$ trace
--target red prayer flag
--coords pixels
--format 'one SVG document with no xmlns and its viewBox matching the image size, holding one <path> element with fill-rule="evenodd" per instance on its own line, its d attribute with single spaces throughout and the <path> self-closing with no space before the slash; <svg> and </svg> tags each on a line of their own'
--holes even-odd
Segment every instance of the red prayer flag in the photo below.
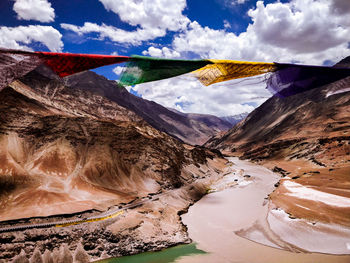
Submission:
<svg viewBox="0 0 350 263">
<path fill-rule="evenodd" d="M 129 60 L 129 57 L 125 56 L 104 55 L 90 54 L 55 53 L 47 52 L 32 52 L 28 51 L 4 49 L 0 48 L 0 90 L 16 79 L 21 77 L 43 64 L 47 66 L 60 77 L 64 77 L 70 75 L 83 71 L 96 68 L 107 65 L 125 62 Z"/>
<path fill-rule="evenodd" d="M 102 55 L 90 54 L 82 54 L 62 53 L 40 52 L 34 52 L 37 54 L 43 59 L 44 63 L 48 66 L 61 77 L 63 77 L 74 74 L 79 72 L 104 66 L 128 61 L 129 57 L 123 56 Z"/>
</svg>

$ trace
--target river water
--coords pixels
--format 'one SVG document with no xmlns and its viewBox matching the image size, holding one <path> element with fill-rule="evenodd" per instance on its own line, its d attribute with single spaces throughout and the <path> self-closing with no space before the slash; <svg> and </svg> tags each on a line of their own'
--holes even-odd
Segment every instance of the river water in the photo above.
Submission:
<svg viewBox="0 0 350 263">
<path fill-rule="evenodd" d="M 189 234 L 192 240 L 197 243 L 197 247 L 209 253 L 206 254 L 186 256 L 182 257 L 175 262 L 180 263 L 192 263 L 196 262 L 205 263 L 229 263 L 233 262 L 246 263 L 269 263 L 308 262 L 312 263 L 333 262 L 350 262 L 350 255 L 343 256 L 314 253 L 296 253 L 271 247 L 254 242 L 238 236 L 234 232 L 252 226 L 255 222 L 265 220 L 268 212 L 268 207 L 266 199 L 267 195 L 273 191 L 275 183 L 279 181 L 279 176 L 264 167 L 234 158 L 230 158 L 237 170 L 243 169 L 245 174 L 250 174 L 250 184 L 246 184 L 238 185 L 222 191 L 209 194 L 205 196 L 191 207 L 188 212 L 182 216 L 182 220 L 188 228 Z"/>
<path fill-rule="evenodd" d="M 196 255 L 205 254 L 205 252 L 196 248 L 196 244 L 192 243 L 187 245 L 181 245 L 173 247 L 156 252 L 147 252 L 134 255 L 115 258 L 98 261 L 100 263 L 166 263 L 175 262 L 179 258 L 188 255 Z"/>
<path fill-rule="evenodd" d="M 185 245 L 167 249 L 159 252 L 151 252 L 108 260 L 102 262 L 129 263 L 168 263 L 172 262 L 181 263 L 297 263 L 350 263 L 350 255 L 329 255 L 317 253 L 297 253 L 285 250 L 274 248 L 272 242 L 270 246 L 260 244 L 241 237 L 235 234 L 236 231 L 249 228 L 256 222 L 266 222 L 268 207 L 267 197 L 274 189 L 274 184 L 278 182 L 280 177 L 264 167 L 234 158 L 228 159 L 235 164 L 231 167 L 237 170 L 234 177 L 227 176 L 221 181 L 225 184 L 232 186 L 224 190 L 215 192 L 207 195 L 193 205 L 186 214 L 182 215 L 182 221 L 188 228 L 189 235 L 196 244 Z M 224 189 L 220 183 L 213 187 L 217 189 Z M 280 242 L 276 236 L 274 242 Z M 268 226 L 263 231 L 269 231 Z M 239 184 L 233 185 L 232 181 Z M 283 241 L 279 244 L 283 247 Z"/>
</svg>

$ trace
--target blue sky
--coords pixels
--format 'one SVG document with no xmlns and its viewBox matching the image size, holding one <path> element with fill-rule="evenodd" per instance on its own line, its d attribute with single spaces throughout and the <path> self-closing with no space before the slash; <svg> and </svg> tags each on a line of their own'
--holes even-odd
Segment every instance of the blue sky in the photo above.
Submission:
<svg viewBox="0 0 350 263">
<path fill-rule="evenodd" d="M 159 57 L 180 58 L 208 58 L 276 62 L 294 62 L 310 64 L 330 65 L 350 54 L 350 0 L 287 0 L 283 1 L 219 0 L 74 0 L 67 1 L 57 0 L 0 0 L 0 46 L 10 48 L 79 53 L 113 54 L 126 55 L 136 54 Z M 188 112 L 208 113 L 218 115 L 231 115 L 252 110 L 270 96 L 265 87 L 264 82 L 257 79 L 249 80 L 239 84 L 235 81 L 203 88 L 198 82 L 185 76 L 168 80 L 135 86 L 130 90 L 144 98 L 153 100 L 165 106 Z M 98 74 L 102 74 L 110 79 L 117 80 L 122 69 L 120 65 L 106 67 L 95 70 Z"/>
</svg>

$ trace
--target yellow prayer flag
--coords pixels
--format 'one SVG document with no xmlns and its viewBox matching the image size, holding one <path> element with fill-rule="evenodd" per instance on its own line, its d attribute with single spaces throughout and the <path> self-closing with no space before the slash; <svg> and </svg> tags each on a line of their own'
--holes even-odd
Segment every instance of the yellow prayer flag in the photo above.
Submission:
<svg viewBox="0 0 350 263">
<path fill-rule="evenodd" d="M 212 84 L 233 79 L 249 77 L 270 72 L 277 70 L 275 63 L 253 62 L 248 62 L 229 60 L 208 60 L 215 64 L 209 64 L 204 67 L 192 72 L 196 77 L 203 85 L 208 86 Z"/>
</svg>

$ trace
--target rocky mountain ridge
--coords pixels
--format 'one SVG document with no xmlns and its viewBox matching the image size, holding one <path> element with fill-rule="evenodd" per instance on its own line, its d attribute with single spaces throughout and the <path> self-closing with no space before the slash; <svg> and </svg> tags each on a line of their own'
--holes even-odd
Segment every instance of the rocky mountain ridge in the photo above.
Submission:
<svg viewBox="0 0 350 263">
<path fill-rule="evenodd" d="M 179 139 L 186 143 L 194 145 L 201 145 L 214 135 L 220 132 L 226 131 L 233 126 L 230 123 L 215 116 L 203 114 L 185 114 L 175 110 L 166 108 L 152 101 L 145 100 L 130 93 L 123 87 L 116 82 L 107 79 L 88 70 L 87 72 L 79 73 L 65 78 L 65 83 L 69 88 L 74 89 L 88 91 L 94 94 L 100 95 L 134 112 L 155 128 Z"/>
</svg>

